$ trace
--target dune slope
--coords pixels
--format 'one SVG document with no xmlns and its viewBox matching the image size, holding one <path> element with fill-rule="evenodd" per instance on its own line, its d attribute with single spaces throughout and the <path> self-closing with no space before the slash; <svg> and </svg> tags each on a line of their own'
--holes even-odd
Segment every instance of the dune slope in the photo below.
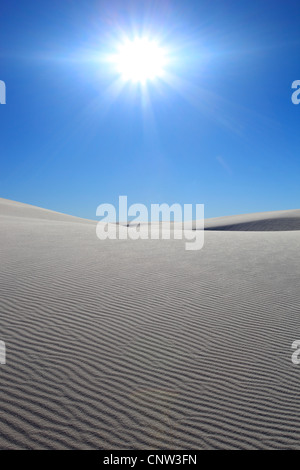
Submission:
<svg viewBox="0 0 300 470">
<path fill-rule="evenodd" d="M 268 212 L 260 213 L 229 216 L 214 218 L 205 220 L 205 230 L 246 231 L 287 231 L 300 230 L 300 209 L 296 210 L 292 210 Z"/>
<path fill-rule="evenodd" d="M 93 221 L 73 216 L 61 213 L 31 205 L 18 202 L 1 198 L 0 199 L 0 217 L 18 217 L 34 219 L 66 222 L 81 223 L 96 223 Z"/>
</svg>

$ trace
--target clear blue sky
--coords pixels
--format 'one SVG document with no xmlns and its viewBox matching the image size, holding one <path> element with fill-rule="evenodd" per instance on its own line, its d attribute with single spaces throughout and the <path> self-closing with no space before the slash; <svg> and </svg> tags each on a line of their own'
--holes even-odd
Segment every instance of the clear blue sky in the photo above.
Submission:
<svg viewBox="0 0 300 470">
<path fill-rule="evenodd" d="M 196 1 L 188 0 L 129 1 L 59 0 L 2 0 L 0 11 L 0 79 L 7 83 L 7 104 L 0 106 L 1 197 L 12 199 L 83 217 L 94 218 L 97 206 L 102 203 L 117 204 L 119 195 L 128 195 L 128 203 L 205 203 L 206 217 L 261 211 L 300 208 L 300 107 L 291 103 L 291 83 L 300 77 L 300 24 L 299 1 L 233 0 Z M 115 74 L 103 57 L 110 52 L 121 31 L 129 35 L 134 31 L 143 31 L 160 38 L 163 44 L 172 51 L 172 61 L 169 65 L 174 81 L 149 84 L 147 103 L 139 85 L 127 84 L 118 95 L 113 95 Z"/>
</svg>

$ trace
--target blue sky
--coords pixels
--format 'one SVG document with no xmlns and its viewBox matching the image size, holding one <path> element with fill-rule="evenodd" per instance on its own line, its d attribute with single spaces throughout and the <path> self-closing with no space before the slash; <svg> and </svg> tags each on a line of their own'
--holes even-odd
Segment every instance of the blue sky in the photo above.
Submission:
<svg viewBox="0 0 300 470">
<path fill-rule="evenodd" d="M 31 1 L 2 0 L 0 10 L 0 79 L 5 81 L 7 89 L 7 105 L 0 105 L 0 196 L 88 218 L 95 218 L 96 208 L 101 203 L 118 204 L 118 195 L 128 195 L 128 203 L 204 203 L 206 217 L 252 212 L 300 208 L 300 174 L 300 108 L 291 103 L 291 83 L 300 77 L 300 18 L 298 1 L 203 1 L 199 0 L 119 1 L 48 0 Z M 146 94 L 139 84 L 125 83 L 119 94 L 115 94 L 116 73 L 105 59 L 123 33 L 132 36 L 135 32 L 157 38 L 170 53 L 169 70 L 172 80 L 148 83 Z"/>
</svg>

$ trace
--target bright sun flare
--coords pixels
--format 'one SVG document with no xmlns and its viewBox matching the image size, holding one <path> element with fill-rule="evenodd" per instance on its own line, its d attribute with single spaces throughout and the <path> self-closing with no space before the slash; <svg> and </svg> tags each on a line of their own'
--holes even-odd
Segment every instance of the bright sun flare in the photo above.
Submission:
<svg viewBox="0 0 300 470">
<path fill-rule="evenodd" d="M 166 61 L 164 50 L 154 41 L 151 41 L 146 38 L 138 38 L 131 41 L 127 39 L 119 48 L 118 53 L 115 58 L 117 69 L 124 80 L 128 80 L 136 82 L 143 82 L 161 77 L 163 74 Z"/>
</svg>

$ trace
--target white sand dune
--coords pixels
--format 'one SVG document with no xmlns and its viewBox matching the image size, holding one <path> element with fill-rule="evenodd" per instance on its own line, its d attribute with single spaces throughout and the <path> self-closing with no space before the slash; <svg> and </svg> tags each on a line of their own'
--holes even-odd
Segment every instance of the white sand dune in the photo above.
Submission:
<svg viewBox="0 0 300 470">
<path fill-rule="evenodd" d="M 43 209 L 39 207 L 10 200 L 0 198 L 0 217 L 17 217 L 38 219 L 55 221 L 79 223 L 95 223 L 95 221 L 88 220 L 65 214 L 46 209 Z"/>
<path fill-rule="evenodd" d="M 244 231 L 283 231 L 300 230 L 300 209 L 295 210 L 277 211 L 230 216 L 221 217 L 209 219 L 206 219 L 205 224 L 205 229 L 210 230 Z"/>
<path fill-rule="evenodd" d="M 0 246 L 1 254 L 0 277 L 0 337 L 7 345 L 7 365 L 0 365 L 0 449 L 243 449 L 299 448 L 300 416 L 299 384 L 300 367 L 291 363 L 291 343 L 300 337 L 299 318 L 300 232 L 293 229 L 271 229 L 271 215 L 243 216 L 237 224 L 268 220 L 268 231 L 206 231 L 204 248 L 199 251 L 184 251 L 184 240 L 98 240 L 95 231 L 95 223 L 76 219 L 10 201 L 0 200 Z M 299 210 L 275 215 L 275 227 L 279 219 L 286 228 L 286 220 L 299 218 Z M 228 227 L 233 223 L 213 220 L 211 227 Z"/>
</svg>

